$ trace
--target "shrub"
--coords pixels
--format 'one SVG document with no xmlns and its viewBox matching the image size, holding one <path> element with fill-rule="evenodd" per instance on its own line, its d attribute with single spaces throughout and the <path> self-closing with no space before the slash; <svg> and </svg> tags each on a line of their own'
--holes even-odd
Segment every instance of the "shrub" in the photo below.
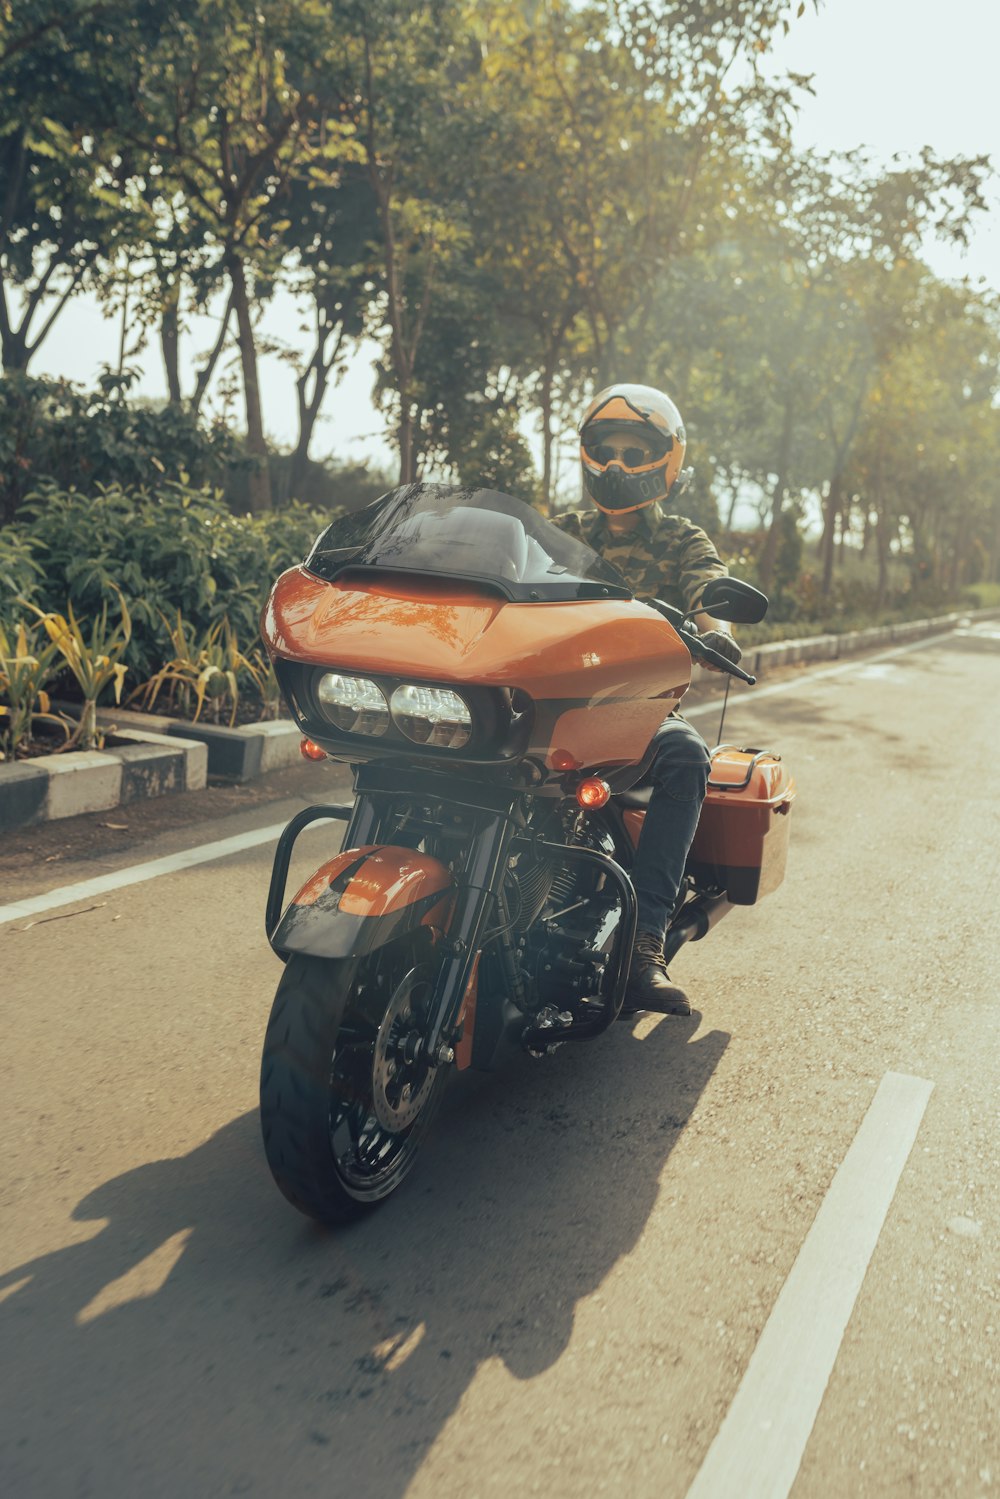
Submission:
<svg viewBox="0 0 1000 1499">
<path fill-rule="evenodd" d="M 86 392 L 66 381 L 7 374 L 0 382 L 0 517 L 11 521 L 27 496 L 45 481 L 62 488 L 71 485 L 133 488 L 156 486 L 165 478 L 197 487 L 222 484 L 230 473 L 248 463 L 239 440 L 221 424 L 207 426 L 182 406 L 126 405 L 117 379 L 106 380 L 96 392 Z"/>
<path fill-rule="evenodd" d="M 214 721 L 219 723 L 223 702 L 228 698 L 231 706 L 230 727 L 234 724 L 240 698 L 239 677 L 247 675 L 258 689 L 265 709 L 268 705 L 258 674 L 258 663 L 246 658 L 241 651 L 228 618 L 222 618 L 201 635 L 188 624 L 179 610 L 174 625 L 165 620 L 174 654 L 156 673 L 133 694 L 129 701 L 142 697 L 141 707 L 151 710 L 156 707 L 159 696 L 164 691 L 171 711 L 178 705 L 186 715 L 194 704 L 193 722 L 198 722 L 207 698 L 211 705 Z"/>
<path fill-rule="evenodd" d="M 70 604 L 66 617 L 57 612 L 39 613 L 40 624 L 62 657 L 80 692 L 83 704 L 79 724 L 72 740 L 83 750 L 103 747 L 103 737 L 97 729 L 96 710 L 98 702 L 105 689 L 113 686 L 115 701 L 120 701 L 122 686 L 128 669 L 123 660 L 131 634 L 131 623 L 125 602 L 119 594 L 118 603 L 119 621 L 108 623 L 108 602 L 87 622 L 79 622 Z"/>
<path fill-rule="evenodd" d="M 46 483 L 25 500 L 18 522 L 3 533 L 17 557 L 38 568 L 31 597 L 44 611 L 64 611 L 70 602 L 79 618 L 94 618 L 105 605 L 117 607 L 119 593 L 124 596 L 132 621 L 132 634 L 123 659 L 139 681 L 149 678 L 172 653 L 164 617 L 172 619 L 178 610 L 201 633 L 226 616 L 249 650 L 257 636 L 259 613 L 271 584 L 279 572 L 302 558 L 331 515 L 294 504 L 259 517 L 231 515 L 221 496 L 167 481 L 155 490 L 128 490 L 117 484 L 88 494 Z"/>
<path fill-rule="evenodd" d="M 42 720 L 60 727 L 65 740 L 69 739 L 73 726 L 69 721 L 50 712 L 50 700 L 45 688 L 59 669 L 57 643 L 43 640 L 41 626 L 20 621 L 8 631 L 0 622 L 0 700 L 0 760 L 16 758 L 24 742 L 31 737 L 35 721 Z"/>
<path fill-rule="evenodd" d="M 963 598 L 968 607 L 990 609 L 1000 608 L 1000 582 L 979 582 L 967 586 L 963 591 Z"/>
<path fill-rule="evenodd" d="M 13 528 L 1 528 L 0 533 L 0 628 L 14 629 L 23 612 L 19 600 L 34 601 L 43 570 L 35 559 L 32 540 L 27 535 Z"/>
</svg>

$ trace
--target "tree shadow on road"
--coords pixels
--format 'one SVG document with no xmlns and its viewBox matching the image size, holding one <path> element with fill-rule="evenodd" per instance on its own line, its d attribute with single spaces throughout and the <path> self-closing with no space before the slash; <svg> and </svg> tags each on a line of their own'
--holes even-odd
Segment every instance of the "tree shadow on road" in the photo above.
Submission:
<svg viewBox="0 0 1000 1499">
<path fill-rule="evenodd" d="M 716 1031 L 698 1037 L 698 1016 L 660 1023 L 641 1039 L 623 1025 L 595 1047 L 567 1047 L 542 1065 L 516 1056 L 496 1075 L 460 1079 L 453 1087 L 413 1177 L 392 1201 L 354 1227 L 331 1235 L 305 1222 L 277 1195 L 264 1164 L 254 1112 L 237 1118 L 188 1155 L 146 1164 L 103 1184 L 80 1202 L 73 1218 L 105 1223 L 92 1238 L 20 1266 L 0 1279 L 0 1346 L 3 1350 L 0 1485 L 19 1499 L 76 1495 L 338 1494 L 392 1499 L 403 1494 L 484 1360 L 500 1359 L 518 1379 L 530 1379 L 557 1362 L 571 1339 L 576 1308 L 638 1242 L 655 1201 L 663 1165 L 726 1048 L 728 1037 Z"/>
</svg>

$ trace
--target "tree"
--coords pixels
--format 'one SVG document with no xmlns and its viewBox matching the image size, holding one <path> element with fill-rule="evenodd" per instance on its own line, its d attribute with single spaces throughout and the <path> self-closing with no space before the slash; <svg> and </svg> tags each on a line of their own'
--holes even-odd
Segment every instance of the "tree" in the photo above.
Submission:
<svg viewBox="0 0 1000 1499">
<path fill-rule="evenodd" d="M 101 92 L 93 68 L 93 25 L 107 23 L 122 7 L 109 4 L 60 7 L 39 3 L 18 7 L 16 24 L 13 9 L 0 9 L 0 346 L 4 370 L 25 372 L 70 299 L 97 278 L 99 258 L 109 253 L 124 231 L 128 216 L 121 203 L 123 179 L 99 161 L 93 147 L 104 120 Z"/>
<path fill-rule="evenodd" d="M 291 290 L 308 301 L 311 320 L 300 330 L 311 337 L 311 349 L 306 358 L 295 360 L 298 436 L 292 456 L 290 477 L 291 493 L 298 494 L 308 469 L 310 443 L 331 379 L 337 375 L 349 346 L 358 342 L 365 330 L 369 307 L 375 292 L 378 226 L 366 173 L 359 162 L 349 161 L 316 165 L 292 182 L 286 211 L 291 227 L 285 240 L 294 252 L 294 267 L 286 277 Z"/>
<path fill-rule="evenodd" d="M 886 597 L 890 555 L 908 549 L 915 589 L 935 589 L 943 595 L 995 572 L 997 499 L 995 479 L 1000 440 L 1000 415 L 996 403 L 1000 385 L 1000 324 L 995 300 L 976 295 L 967 286 L 945 286 L 917 267 L 924 295 L 908 342 L 882 364 L 867 403 L 850 476 L 865 518 L 872 520 L 877 552 L 879 602 Z"/>
<path fill-rule="evenodd" d="M 117 120 L 119 155 L 134 149 L 149 155 L 163 220 L 180 210 L 182 226 L 197 240 L 199 230 L 210 253 L 209 267 L 227 276 L 243 380 L 248 450 L 258 460 L 249 491 L 252 510 L 267 508 L 270 498 L 254 319 L 280 271 L 288 222 L 280 217 L 280 207 L 296 174 L 341 155 L 346 131 L 330 108 L 337 95 L 333 26 L 327 8 L 313 0 L 270 0 L 267 7 L 255 8 L 235 0 L 189 0 L 145 46 L 141 35 L 135 38 L 131 89 Z"/>
</svg>

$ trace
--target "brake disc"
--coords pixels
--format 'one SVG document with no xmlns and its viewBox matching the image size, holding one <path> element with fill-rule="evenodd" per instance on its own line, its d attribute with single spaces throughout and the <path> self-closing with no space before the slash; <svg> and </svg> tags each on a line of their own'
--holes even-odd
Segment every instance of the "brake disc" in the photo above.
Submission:
<svg viewBox="0 0 1000 1499">
<path fill-rule="evenodd" d="M 380 1025 L 375 1042 L 372 1069 L 372 1097 L 375 1114 L 383 1128 L 392 1133 L 400 1133 L 414 1122 L 432 1090 L 436 1070 L 425 1063 L 408 1060 L 405 1054 L 405 1040 L 419 1031 L 420 1019 L 414 1010 L 414 1003 L 429 993 L 430 975 L 427 965 L 417 965 L 405 976 L 391 997 Z"/>
</svg>

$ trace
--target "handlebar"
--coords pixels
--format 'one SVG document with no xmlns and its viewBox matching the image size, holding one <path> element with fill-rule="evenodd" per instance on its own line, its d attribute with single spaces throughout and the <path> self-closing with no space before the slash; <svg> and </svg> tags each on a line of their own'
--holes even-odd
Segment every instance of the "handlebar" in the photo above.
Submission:
<svg viewBox="0 0 1000 1499">
<path fill-rule="evenodd" d="M 674 628 L 681 637 L 694 659 L 708 663 L 750 685 L 755 685 L 756 677 L 748 673 L 719 653 L 703 643 L 692 621 L 688 620 L 682 611 L 657 599 L 649 598 L 643 600 L 663 616 Z"/>
</svg>

